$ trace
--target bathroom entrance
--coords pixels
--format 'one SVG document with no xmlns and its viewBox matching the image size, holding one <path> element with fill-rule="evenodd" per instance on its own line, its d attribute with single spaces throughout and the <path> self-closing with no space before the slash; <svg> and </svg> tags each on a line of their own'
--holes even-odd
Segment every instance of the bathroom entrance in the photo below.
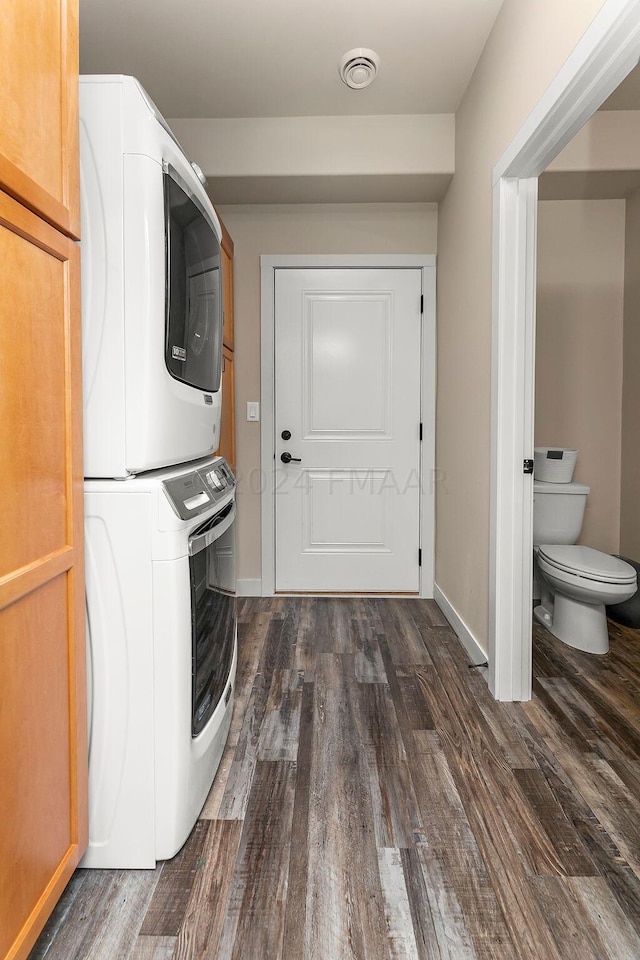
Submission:
<svg viewBox="0 0 640 960">
<path fill-rule="evenodd" d="M 534 444 L 534 380 L 538 177 L 640 60 L 640 0 L 617 3 L 607 2 L 494 169 L 494 286 L 492 426 L 491 540 L 489 634 L 489 685 L 497 700 L 523 700 L 531 697 L 531 649 L 533 477 L 524 470 L 524 460 L 532 457 Z"/>
</svg>

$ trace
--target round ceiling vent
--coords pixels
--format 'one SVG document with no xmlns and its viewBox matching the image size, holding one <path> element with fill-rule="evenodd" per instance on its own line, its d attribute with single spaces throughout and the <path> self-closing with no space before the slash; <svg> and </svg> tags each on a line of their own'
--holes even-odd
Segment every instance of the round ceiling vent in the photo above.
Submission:
<svg viewBox="0 0 640 960">
<path fill-rule="evenodd" d="M 339 66 L 340 77 L 346 85 L 353 89 L 362 89 L 370 85 L 375 78 L 379 68 L 380 58 L 375 51 L 364 48 L 356 48 L 349 51 L 341 58 Z"/>
</svg>

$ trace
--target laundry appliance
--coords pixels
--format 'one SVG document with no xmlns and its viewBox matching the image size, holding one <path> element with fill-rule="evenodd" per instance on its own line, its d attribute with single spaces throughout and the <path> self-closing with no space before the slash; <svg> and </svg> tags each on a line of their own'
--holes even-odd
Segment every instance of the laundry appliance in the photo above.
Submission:
<svg viewBox="0 0 640 960">
<path fill-rule="evenodd" d="M 172 464 L 190 461 L 214 453 L 220 443 L 223 306 L 220 223 L 206 192 L 201 171 L 189 161 L 162 115 L 139 83 L 129 76 L 81 76 L 79 92 L 84 412 L 84 476 L 88 478 L 120 478 Z"/>
<path fill-rule="evenodd" d="M 231 720 L 236 659 L 235 540 L 235 480 L 225 460 L 219 456 L 122 480 L 85 480 L 85 515 L 89 721 L 89 845 L 81 864 L 86 867 L 149 868 L 175 854 L 185 842 L 205 802 L 222 755 Z"/>
</svg>

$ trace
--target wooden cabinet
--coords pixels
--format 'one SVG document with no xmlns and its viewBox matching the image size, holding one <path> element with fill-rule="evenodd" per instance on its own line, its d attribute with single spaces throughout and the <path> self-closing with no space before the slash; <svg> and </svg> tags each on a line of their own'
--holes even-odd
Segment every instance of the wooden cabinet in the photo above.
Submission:
<svg viewBox="0 0 640 960">
<path fill-rule="evenodd" d="M 223 340 L 224 344 L 230 351 L 234 351 L 234 306 L 233 283 L 233 243 L 223 224 L 222 266 L 223 270 L 224 312 L 224 319 Z"/>
<path fill-rule="evenodd" d="M 80 225 L 78 143 L 78 0 L 4 0 L 0 20 L 1 77 L 0 100 L 0 188 L 69 235 L 78 237 Z"/>
<path fill-rule="evenodd" d="M 81 418 L 82 410 L 79 281 L 78 217 L 77 84 L 77 0 L 6 0 L 0 22 L 3 85 L 0 91 L 0 450 L 0 675 L 2 679 L 0 722 L 0 959 L 22 960 L 27 955 L 86 847 L 87 801 L 86 681 L 85 677 Z"/>
<path fill-rule="evenodd" d="M 223 403 L 220 436 L 220 442 L 217 453 L 225 457 L 235 474 L 235 395 L 234 372 L 234 316 L 233 279 L 233 257 L 234 249 L 233 242 L 221 220 L 223 230 L 222 253 L 224 303 L 222 403 Z"/>
<path fill-rule="evenodd" d="M 217 454 L 225 457 L 235 474 L 235 427 L 234 404 L 235 391 L 234 376 L 234 353 L 225 345 L 223 349 L 223 373 L 222 378 L 223 404 L 221 421 L 220 444 Z"/>
</svg>

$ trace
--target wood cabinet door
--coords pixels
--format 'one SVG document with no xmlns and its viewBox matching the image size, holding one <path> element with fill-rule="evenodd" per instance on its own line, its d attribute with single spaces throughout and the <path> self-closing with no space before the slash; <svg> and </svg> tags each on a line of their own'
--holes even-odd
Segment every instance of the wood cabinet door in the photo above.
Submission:
<svg viewBox="0 0 640 960">
<path fill-rule="evenodd" d="M 3 0 L 0 21 L 0 72 L 2 94 L 0 98 L 0 187 L 69 235 L 78 237 L 80 224 L 79 198 L 78 109 L 78 0 Z"/>
<path fill-rule="evenodd" d="M 233 243 L 223 224 L 221 224 L 223 229 L 222 252 L 223 285 L 224 313 L 223 342 L 229 350 L 234 351 L 234 308 L 233 285 Z"/>
<path fill-rule="evenodd" d="M 223 352 L 222 399 L 222 410 L 220 434 L 220 443 L 217 453 L 226 459 L 235 474 L 235 397 L 234 374 L 234 354 L 225 345 Z"/>
<path fill-rule="evenodd" d="M 85 677 L 81 420 L 82 410 L 79 284 L 79 250 L 76 244 L 5 194 L 0 192 L 0 677 L 0 958 L 18 960 L 26 956 L 87 846 L 87 807 L 86 681 Z"/>
</svg>

